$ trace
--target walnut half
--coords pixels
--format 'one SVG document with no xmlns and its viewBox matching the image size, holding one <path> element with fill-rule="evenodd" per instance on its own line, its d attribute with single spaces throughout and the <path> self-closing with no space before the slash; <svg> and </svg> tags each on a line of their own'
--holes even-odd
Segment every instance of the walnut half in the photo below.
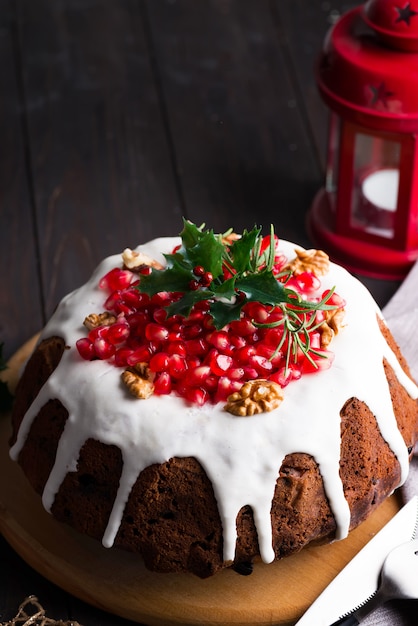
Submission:
<svg viewBox="0 0 418 626">
<path fill-rule="evenodd" d="M 319 276 L 327 274 L 330 264 L 328 255 L 321 250 L 313 249 L 299 249 L 295 251 L 297 256 L 286 267 L 297 275 L 303 272 L 308 271 L 312 272 Z"/>
<path fill-rule="evenodd" d="M 271 411 L 279 406 L 284 397 L 282 389 L 278 384 L 272 381 L 264 380 L 263 379 L 245 382 L 240 390 L 230 395 L 224 408 L 233 415 L 242 416 L 251 416 L 259 413 Z"/>
<path fill-rule="evenodd" d="M 153 376 L 146 363 L 138 363 L 134 368 L 130 368 L 121 373 L 121 377 L 122 381 L 132 396 L 139 399 L 148 399 L 154 392 Z"/>
</svg>

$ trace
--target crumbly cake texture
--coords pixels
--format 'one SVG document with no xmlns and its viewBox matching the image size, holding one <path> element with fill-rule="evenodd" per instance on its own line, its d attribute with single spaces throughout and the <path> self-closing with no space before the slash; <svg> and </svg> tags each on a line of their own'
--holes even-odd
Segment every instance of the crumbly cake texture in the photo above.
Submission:
<svg viewBox="0 0 418 626">
<path fill-rule="evenodd" d="M 418 435 L 417 392 L 405 362 L 369 293 L 343 269 L 333 265 L 325 282 L 336 286 L 348 302 L 344 329 L 335 339 L 335 361 L 330 369 L 292 381 L 284 391 L 284 401 L 271 412 L 239 418 L 224 411 L 223 405 L 190 407 L 183 399 L 170 395 L 141 400 L 127 398 L 116 367 L 96 361 L 82 363 L 73 345 L 81 332 L 80 314 L 97 311 L 102 295 L 97 288 L 98 277 L 121 261 L 117 256 L 104 261 L 87 285 L 65 299 L 44 331 L 18 385 L 12 419 L 11 455 L 17 459 L 33 488 L 43 496 L 44 505 L 60 521 L 108 545 L 140 553 L 148 569 L 159 572 L 191 572 L 204 579 L 231 565 L 241 574 L 250 574 L 255 560 L 271 561 L 293 554 L 312 542 L 326 542 L 342 537 L 368 517 L 373 510 L 407 478 L 408 459 Z M 177 240 L 159 239 L 138 249 L 157 259 L 160 251 L 170 251 Z M 294 244 L 280 242 L 287 257 L 294 257 Z"/>
</svg>

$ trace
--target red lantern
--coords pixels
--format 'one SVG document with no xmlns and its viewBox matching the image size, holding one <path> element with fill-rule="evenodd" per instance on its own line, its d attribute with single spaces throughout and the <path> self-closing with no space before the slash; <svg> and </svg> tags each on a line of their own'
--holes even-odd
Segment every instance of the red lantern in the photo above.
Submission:
<svg viewBox="0 0 418 626">
<path fill-rule="evenodd" d="M 308 226 L 312 239 L 334 259 L 353 271 L 377 278 L 402 279 L 418 257 L 418 0 L 370 0 L 363 5 L 343 15 L 327 35 L 319 64 L 317 80 L 320 93 L 331 111 L 325 188 L 318 193 L 308 215 Z"/>
</svg>

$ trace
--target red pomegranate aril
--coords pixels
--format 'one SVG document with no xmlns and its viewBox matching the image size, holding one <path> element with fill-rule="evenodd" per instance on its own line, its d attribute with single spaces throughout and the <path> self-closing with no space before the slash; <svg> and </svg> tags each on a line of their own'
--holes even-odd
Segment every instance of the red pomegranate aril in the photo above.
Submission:
<svg viewBox="0 0 418 626">
<path fill-rule="evenodd" d="M 238 349 L 244 347 L 247 343 L 246 339 L 243 337 L 231 333 L 229 336 L 230 338 L 231 346 L 236 349 Z"/>
<path fill-rule="evenodd" d="M 268 320 L 269 312 L 264 305 L 256 302 L 251 302 L 244 306 L 245 313 L 250 319 L 258 323 L 264 323 Z"/>
<path fill-rule="evenodd" d="M 204 365 L 199 366 L 188 370 L 187 379 L 187 386 L 194 387 L 205 386 L 206 378 L 211 375 L 211 367 Z"/>
<path fill-rule="evenodd" d="M 289 368 L 283 367 L 278 370 L 269 376 L 268 379 L 278 384 L 282 387 L 287 386 L 293 377 L 293 371 Z"/>
<path fill-rule="evenodd" d="M 109 271 L 99 282 L 99 287 L 103 289 L 109 289 L 113 291 L 127 288 L 130 284 L 134 276 L 134 274 L 128 270 L 123 270 L 119 268 L 115 268 Z"/>
<path fill-rule="evenodd" d="M 94 342 L 94 346 L 95 352 L 98 358 L 105 360 L 110 358 L 115 355 L 116 350 L 115 346 L 103 338 L 99 337 Z"/>
<path fill-rule="evenodd" d="M 166 395 L 171 393 L 172 389 L 172 383 L 171 378 L 168 372 L 161 372 L 154 381 L 154 392 L 158 395 Z"/>
<path fill-rule="evenodd" d="M 167 319 L 167 310 L 164 308 L 160 307 L 156 307 L 152 314 L 152 316 L 155 322 L 159 324 L 163 324 Z"/>
<path fill-rule="evenodd" d="M 96 341 L 98 339 L 103 337 L 104 338 L 106 337 L 109 331 L 109 326 L 99 326 L 94 328 L 93 328 L 89 331 L 88 335 L 88 339 L 92 342 Z"/>
<path fill-rule="evenodd" d="M 254 380 L 258 378 L 259 376 L 257 369 L 253 367 L 247 366 L 243 366 L 244 374 L 244 379 L 248 381 L 249 380 Z"/>
<path fill-rule="evenodd" d="M 197 388 L 191 388 L 186 390 L 185 395 L 185 399 L 194 404 L 199 406 L 203 406 L 209 399 L 209 393 L 204 389 L 199 387 Z"/>
<path fill-rule="evenodd" d="M 130 331 L 130 326 L 125 322 L 117 322 L 108 327 L 108 331 L 106 334 L 106 339 L 115 346 L 122 343 L 129 337 Z"/>
<path fill-rule="evenodd" d="M 208 342 L 212 345 L 217 349 L 221 351 L 225 351 L 230 349 L 231 345 L 229 339 L 228 333 L 224 331 L 220 330 L 218 331 L 213 331 L 207 338 Z"/>
<path fill-rule="evenodd" d="M 221 376 L 225 374 L 229 370 L 233 363 L 232 357 L 224 354 L 218 354 L 214 355 L 210 362 L 210 368 L 215 375 Z"/>
<path fill-rule="evenodd" d="M 186 354 L 193 356 L 203 356 L 207 353 L 208 347 L 207 342 L 202 338 L 200 339 L 194 339 L 186 340 L 185 343 Z"/>
<path fill-rule="evenodd" d="M 158 352 L 150 358 L 149 366 L 152 372 L 162 372 L 168 369 L 169 361 L 170 361 L 170 357 L 167 353 L 163 352 Z"/>
<path fill-rule="evenodd" d="M 238 367 L 231 367 L 227 372 L 227 376 L 232 380 L 239 380 L 243 378 L 245 373 L 245 372 L 244 368 Z"/>
<path fill-rule="evenodd" d="M 264 337 L 263 343 L 275 349 L 279 345 L 282 340 L 283 336 L 283 326 L 279 326 L 275 328 L 268 329 Z"/>
<path fill-rule="evenodd" d="M 338 308 L 343 308 L 347 305 L 346 304 L 345 300 L 335 292 L 328 298 L 326 304 L 330 306 L 334 306 Z M 325 290 L 322 295 L 322 299 L 326 297 L 330 292 L 330 290 Z"/>
<path fill-rule="evenodd" d="M 333 363 L 334 357 L 334 353 L 327 350 L 322 351 L 322 356 L 314 355 L 311 354 L 312 363 L 306 356 L 300 365 L 302 374 L 313 373 L 329 369 Z"/>
<path fill-rule="evenodd" d="M 256 354 L 250 358 L 249 363 L 250 366 L 257 370 L 260 375 L 265 376 L 271 373 L 273 369 L 273 366 L 270 360 L 265 357 L 261 355 Z"/>
<path fill-rule="evenodd" d="M 124 291 L 120 294 L 122 302 L 129 306 L 134 308 L 138 308 L 149 302 L 148 295 L 145 299 L 143 296 L 147 294 L 141 294 L 138 290 L 134 289 L 129 289 Z"/>
<path fill-rule="evenodd" d="M 198 337 L 202 334 L 203 330 L 201 325 L 196 323 L 188 325 L 184 325 L 184 327 L 182 333 L 184 339 L 193 339 Z"/>
<path fill-rule="evenodd" d="M 170 342 L 166 345 L 165 350 L 171 355 L 180 355 L 184 358 L 187 354 L 187 351 L 184 342 L 180 341 L 173 341 L 171 342 Z"/>
<path fill-rule="evenodd" d="M 283 356 L 282 352 L 275 347 L 268 345 L 264 343 L 260 343 L 257 347 L 257 354 L 265 357 L 272 363 L 273 367 L 278 367 L 281 363 Z"/>
<path fill-rule="evenodd" d="M 190 369 L 198 367 L 201 365 L 201 360 L 199 357 L 195 356 L 188 355 L 186 358 L 187 368 Z"/>
<path fill-rule="evenodd" d="M 256 354 L 256 348 L 252 345 L 246 345 L 240 348 L 239 348 L 234 351 L 234 359 L 237 363 L 241 365 L 245 365 L 249 363 L 250 358 Z"/>
<path fill-rule="evenodd" d="M 119 367 L 126 367 L 128 364 L 128 358 L 133 354 L 134 350 L 130 348 L 122 347 L 118 349 L 117 348 L 115 355 L 115 365 Z"/>
<path fill-rule="evenodd" d="M 172 378 L 178 379 L 184 376 L 187 370 L 187 363 L 184 357 L 178 354 L 172 354 L 170 357 L 168 367 L 168 371 Z"/>
<path fill-rule="evenodd" d="M 145 362 L 149 362 L 151 355 L 151 351 L 148 345 L 142 345 L 132 352 L 132 353 L 127 359 L 127 365 L 134 366 L 138 363 Z"/>
<path fill-rule="evenodd" d="M 242 383 L 237 381 L 231 381 L 227 376 L 223 376 L 219 378 L 217 389 L 214 398 L 215 402 L 223 402 L 227 400 L 228 396 L 237 391 L 242 387 Z"/>
<path fill-rule="evenodd" d="M 81 338 L 76 341 L 76 346 L 79 353 L 82 358 L 86 360 L 93 360 L 96 356 L 96 355 L 93 343 L 87 338 Z"/>
<path fill-rule="evenodd" d="M 163 342 L 168 340 L 169 334 L 168 329 L 164 326 L 159 324 L 153 323 L 149 323 L 145 329 L 145 334 L 146 338 L 150 341 Z"/>
<path fill-rule="evenodd" d="M 249 319 L 241 319 L 239 320 L 235 320 L 230 323 L 230 328 L 233 333 L 242 337 L 247 337 L 253 334 L 256 330 L 256 328 Z"/>
</svg>

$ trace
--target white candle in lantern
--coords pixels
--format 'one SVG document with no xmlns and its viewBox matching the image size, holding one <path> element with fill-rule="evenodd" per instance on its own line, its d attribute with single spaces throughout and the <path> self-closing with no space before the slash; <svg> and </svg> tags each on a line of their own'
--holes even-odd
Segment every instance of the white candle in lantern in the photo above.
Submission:
<svg viewBox="0 0 418 626">
<path fill-rule="evenodd" d="M 363 198 L 363 207 L 366 211 L 370 220 L 370 225 L 380 228 L 392 228 L 394 221 L 394 214 L 397 208 L 399 181 L 399 170 L 395 168 L 387 168 L 374 171 L 363 179 L 361 185 L 361 190 Z"/>
</svg>

